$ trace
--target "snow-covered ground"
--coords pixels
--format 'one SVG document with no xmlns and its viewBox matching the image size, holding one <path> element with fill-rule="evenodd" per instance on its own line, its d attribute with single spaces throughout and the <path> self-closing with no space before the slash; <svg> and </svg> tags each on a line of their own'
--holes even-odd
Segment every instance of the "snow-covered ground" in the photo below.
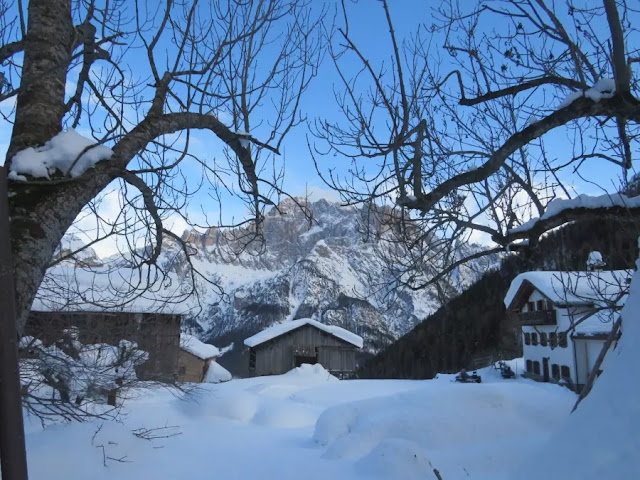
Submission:
<svg viewBox="0 0 640 480">
<path fill-rule="evenodd" d="M 560 386 L 536 383 L 525 379 L 502 380 L 496 370 L 482 370 L 483 384 L 456 384 L 450 374 L 426 381 L 392 380 L 361 380 L 339 381 L 318 366 L 304 366 L 285 375 L 236 380 L 216 385 L 203 385 L 184 399 L 167 390 L 145 391 L 128 403 L 120 422 L 92 422 L 55 425 L 42 429 L 37 421 L 27 420 L 27 439 L 30 479 L 185 479 L 298 479 L 303 472 L 306 479 L 332 480 L 362 478 L 395 479 L 436 479 L 433 469 L 437 469 L 444 480 L 467 479 L 506 479 L 534 451 L 541 447 L 555 429 L 566 420 L 576 396 Z M 152 429 L 167 427 L 150 433 L 162 437 L 152 440 L 136 437 L 132 431 L 142 428 Z"/>
</svg>

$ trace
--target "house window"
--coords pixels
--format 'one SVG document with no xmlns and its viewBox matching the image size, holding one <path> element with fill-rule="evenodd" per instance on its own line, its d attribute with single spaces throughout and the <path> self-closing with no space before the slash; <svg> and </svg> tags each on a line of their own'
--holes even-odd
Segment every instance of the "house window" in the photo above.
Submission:
<svg viewBox="0 0 640 480">
<path fill-rule="evenodd" d="M 530 345 L 531 341 L 531 337 L 530 333 L 526 332 L 525 334 L 524 332 L 524 342 L 526 345 Z"/>
<path fill-rule="evenodd" d="M 565 365 L 561 366 L 561 377 L 565 379 L 570 380 L 571 377 L 570 372 L 570 368 L 567 366 L 563 366 Z"/>
<path fill-rule="evenodd" d="M 534 361 L 533 364 L 533 370 L 534 374 L 539 375 L 540 375 L 540 362 L 536 361 Z"/>
<path fill-rule="evenodd" d="M 546 309 L 545 300 L 538 300 L 537 303 L 537 310 L 544 310 Z"/>
<path fill-rule="evenodd" d="M 567 339 L 567 333 L 565 332 L 561 332 L 559 335 L 559 346 L 563 348 L 565 348 L 568 346 Z"/>
<path fill-rule="evenodd" d="M 527 360 L 526 363 L 526 371 L 528 372 L 532 372 L 532 362 L 531 360 Z"/>
<path fill-rule="evenodd" d="M 551 371 L 552 369 L 552 378 L 556 380 L 560 380 L 560 369 L 559 365 L 555 364 L 552 364 Z"/>
<path fill-rule="evenodd" d="M 541 332 L 540 335 L 540 344 L 543 346 L 547 346 L 547 334 L 543 332 Z"/>
<path fill-rule="evenodd" d="M 531 301 L 532 302 L 528 302 L 528 311 L 530 312 L 535 311 L 535 302 Z"/>
<path fill-rule="evenodd" d="M 549 343 L 552 348 L 553 348 L 557 347 L 558 341 L 556 332 L 551 332 L 549 335 Z"/>
<path fill-rule="evenodd" d="M 538 345 L 538 336 L 535 332 L 531 334 L 531 337 L 532 345 Z"/>
</svg>

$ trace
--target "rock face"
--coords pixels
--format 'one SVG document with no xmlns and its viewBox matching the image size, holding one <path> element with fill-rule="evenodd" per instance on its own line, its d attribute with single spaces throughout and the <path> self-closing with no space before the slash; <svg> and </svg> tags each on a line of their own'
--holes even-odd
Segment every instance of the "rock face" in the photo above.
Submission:
<svg viewBox="0 0 640 480">
<path fill-rule="evenodd" d="M 103 265 L 93 248 L 85 245 L 84 241 L 74 234 L 70 234 L 65 236 L 53 255 L 52 262 L 79 267 L 97 267 Z"/>
<path fill-rule="evenodd" d="M 250 227 L 232 232 L 211 229 L 204 234 L 188 230 L 183 237 L 197 249 L 197 266 L 219 282 L 225 292 L 220 302 L 188 320 L 187 326 L 197 332 L 200 337 L 216 344 L 226 344 L 232 341 L 241 348 L 243 339 L 275 323 L 309 317 L 328 324 L 337 325 L 364 337 L 364 352 L 375 353 L 408 331 L 442 305 L 443 298 L 457 293 L 480 276 L 470 266 L 460 270 L 438 291 L 434 288 L 415 292 L 408 289 L 393 291 L 394 277 L 385 260 L 393 249 L 395 254 L 402 253 L 399 245 L 383 241 L 399 223 L 390 210 L 376 210 L 373 214 L 361 208 L 343 207 L 325 200 L 307 203 L 302 200 L 285 200 L 265 216 L 262 240 L 252 239 Z M 224 359 L 233 371 L 233 354 Z M 181 270 L 179 261 L 174 268 Z"/>
<path fill-rule="evenodd" d="M 346 207 L 324 200 L 309 203 L 299 199 L 287 199 L 266 214 L 257 238 L 253 224 L 233 230 L 210 229 L 204 233 L 189 230 L 182 235 L 191 247 L 189 260 L 201 276 L 198 280 L 199 302 L 191 298 L 173 307 L 189 310 L 182 328 L 204 340 L 220 346 L 235 342 L 236 348 L 220 361 L 236 375 L 244 374 L 249 361 L 240 357 L 246 353 L 242 340 L 276 323 L 302 318 L 311 318 L 324 323 L 339 326 L 364 337 L 364 352 L 374 354 L 404 334 L 479 277 L 477 271 L 486 271 L 488 265 L 463 266 L 437 287 L 415 291 L 395 287 L 397 274 L 390 259 L 406 256 L 405 246 L 391 240 L 402 222 L 391 209 Z M 187 289 L 189 270 L 187 259 L 179 243 L 165 237 L 160 261 L 169 275 L 157 295 L 172 298 L 182 288 Z M 137 275 L 125 258 L 106 260 L 102 269 L 109 272 L 104 281 L 106 290 L 128 275 Z M 129 307 L 132 311 L 154 309 L 154 289 L 149 289 Z M 83 258 L 75 258 L 75 270 L 88 263 L 90 255 L 83 251 Z M 68 273 L 59 266 L 48 273 L 48 277 L 63 276 Z M 84 282 L 94 290 L 95 279 Z M 464 246 L 459 253 L 466 254 L 471 247 Z M 147 303 L 142 304 L 142 297 L 152 297 Z M 52 287 L 58 288 L 60 284 L 57 278 Z"/>
</svg>

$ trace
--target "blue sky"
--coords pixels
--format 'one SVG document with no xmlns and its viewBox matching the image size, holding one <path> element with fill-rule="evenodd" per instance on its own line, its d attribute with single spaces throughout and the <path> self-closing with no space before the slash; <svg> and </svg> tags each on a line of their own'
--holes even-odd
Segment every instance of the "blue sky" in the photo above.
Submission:
<svg viewBox="0 0 640 480">
<path fill-rule="evenodd" d="M 284 162 L 285 167 L 284 190 L 294 195 L 304 195 L 307 191 L 315 198 L 326 196 L 332 199 L 337 199 L 335 192 L 323 191 L 326 187 L 318 176 L 308 151 L 307 140 L 309 132 L 304 124 L 290 132 L 283 145 L 282 154 L 276 162 Z M 375 0 L 364 0 L 354 3 L 347 0 L 351 35 L 374 66 L 389 58 L 391 52 L 388 32 L 381 3 Z M 339 119 L 333 93 L 334 88 L 342 88 L 329 59 L 326 58 L 303 100 L 302 109 L 310 122 L 316 119 L 329 120 Z M 432 2 L 421 0 L 390 1 L 390 10 L 399 39 L 415 30 L 419 21 L 430 26 Z M 220 215 L 225 223 L 240 219 L 244 213 L 243 204 L 233 197 L 224 198 L 222 209 L 218 210 L 217 202 L 210 199 L 204 190 L 193 199 L 189 212 L 198 223 L 203 221 L 202 211 L 211 212 L 214 218 Z M 193 153 L 209 161 L 222 155 L 222 145 L 214 136 L 201 133 L 194 133 L 192 139 L 194 143 Z M 585 164 L 584 174 L 611 188 L 620 172 L 612 166 L 597 161 Z M 554 132 L 546 137 L 547 148 L 554 156 L 561 158 L 569 155 L 566 133 Z M 344 174 L 348 172 L 349 164 L 342 159 L 331 157 L 320 158 L 320 168 L 325 172 L 331 167 Z M 573 176 L 569 181 L 581 193 L 601 193 L 598 188 Z M 6 149 L 9 140 L 11 125 L 3 120 L 0 124 L 0 150 Z M 201 170 L 192 166 L 185 169 L 189 181 L 198 184 Z M 170 222 L 178 233 L 187 225 L 176 217 Z M 119 208 L 117 200 L 112 193 L 107 203 L 114 212 Z M 10 111 L 13 98 L 0 105 L 4 113 Z M 82 127 L 77 130 L 83 134 Z M 336 18 L 341 22 L 341 15 Z"/>
</svg>

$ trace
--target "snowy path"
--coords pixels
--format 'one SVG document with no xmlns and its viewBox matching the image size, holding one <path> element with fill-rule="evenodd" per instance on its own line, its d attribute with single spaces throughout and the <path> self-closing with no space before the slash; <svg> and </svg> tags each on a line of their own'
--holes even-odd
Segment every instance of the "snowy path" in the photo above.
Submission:
<svg viewBox="0 0 640 480">
<path fill-rule="evenodd" d="M 167 391 L 145 392 L 130 404 L 122 423 L 106 422 L 91 442 L 100 422 L 59 425 L 42 430 L 35 422 L 29 424 L 27 439 L 30 479 L 190 479 L 299 479 L 302 473 L 307 479 L 400 478 L 434 478 L 429 462 L 440 471 L 445 480 L 504 478 L 567 417 L 576 396 L 561 387 L 522 380 L 500 380 L 496 371 L 481 371 L 485 383 L 460 385 L 451 382 L 451 375 L 431 381 L 373 380 L 337 381 L 321 371 L 308 369 L 280 376 L 238 380 L 219 385 L 203 385 L 192 400 L 180 400 Z M 135 437 L 130 430 L 141 427 L 152 428 L 174 425 L 181 435 L 149 441 Z M 123 458 L 124 462 L 107 459 L 107 467 L 103 466 L 103 451 L 102 444 L 108 457 Z"/>
</svg>

